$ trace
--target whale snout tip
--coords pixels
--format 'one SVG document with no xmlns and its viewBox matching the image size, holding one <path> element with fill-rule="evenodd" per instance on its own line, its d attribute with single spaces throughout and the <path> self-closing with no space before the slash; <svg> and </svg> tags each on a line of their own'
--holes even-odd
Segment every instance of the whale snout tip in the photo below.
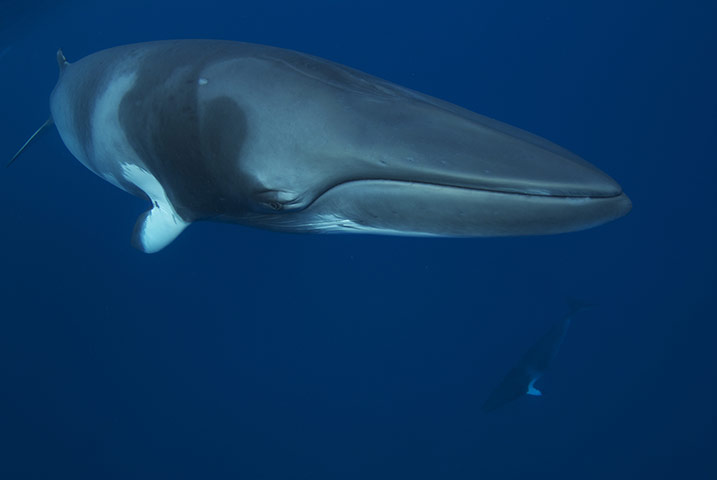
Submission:
<svg viewBox="0 0 717 480">
<path fill-rule="evenodd" d="M 623 192 L 616 198 L 616 217 L 614 218 L 619 218 L 626 215 L 631 212 L 633 207 L 632 200 Z"/>
</svg>

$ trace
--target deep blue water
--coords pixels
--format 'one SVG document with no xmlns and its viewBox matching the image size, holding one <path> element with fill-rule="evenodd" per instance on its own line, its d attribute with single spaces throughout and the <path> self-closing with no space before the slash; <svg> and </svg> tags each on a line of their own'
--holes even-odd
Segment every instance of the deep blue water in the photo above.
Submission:
<svg viewBox="0 0 717 480">
<path fill-rule="evenodd" d="M 219 38 L 269 44 L 325 57 L 449 101 L 544 136 L 592 162 L 618 180 L 635 204 L 629 216 L 591 230 L 558 236 L 490 239 L 419 239 L 364 236 L 302 236 L 208 223 L 193 226 L 163 252 L 146 256 L 128 245 L 135 219 L 148 206 L 94 176 L 72 157 L 54 131 L 36 141 L 12 168 L 0 172 L 0 478 L 418 479 L 619 478 L 717 478 L 717 329 L 715 325 L 717 201 L 717 9 L 714 2 L 597 1 L 413 2 L 270 2 L 84 2 L 2 2 L 0 153 L 7 159 L 48 116 L 48 96 L 57 78 L 55 52 L 61 46 L 70 62 L 109 46 L 166 38 Z M 538 384 L 545 396 L 521 399 L 489 415 L 479 409 L 492 388 L 532 342 L 566 311 L 570 294 L 599 304 L 576 319 L 552 368 Z"/>
</svg>

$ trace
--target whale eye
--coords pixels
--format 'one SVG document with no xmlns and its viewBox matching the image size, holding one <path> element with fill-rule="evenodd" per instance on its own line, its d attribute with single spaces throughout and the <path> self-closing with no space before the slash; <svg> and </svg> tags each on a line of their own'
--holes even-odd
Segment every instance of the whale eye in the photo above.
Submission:
<svg viewBox="0 0 717 480">
<path fill-rule="evenodd" d="M 303 207 L 301 200 L 295 193 L 282 190 L 268 189 L 264 189 L 254 193 L 252 196 L 254 207 L 257 211 L 266 213 L 287 212 L 297 210 Z"/>
</svg>

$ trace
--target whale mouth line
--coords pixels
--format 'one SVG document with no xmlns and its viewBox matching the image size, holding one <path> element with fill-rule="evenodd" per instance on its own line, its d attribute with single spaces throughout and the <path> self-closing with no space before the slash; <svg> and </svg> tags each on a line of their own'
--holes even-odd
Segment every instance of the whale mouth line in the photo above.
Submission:
<svg viewBox="0 0 717 480">
<path fill-rule="evenodd" d="M 362 178 L 335 183 L 316 196 L 307 204 L 300 204 L 299 208 L 257 212 L 244 217 L 241 222 L 251 225 L 262 225 L 277 230 L 312 232 L 346 232 L 377 233 L 394 235 L 462 237 L 467 236 L 507 236 L 563 233 L 592 227 L 627 214 L 631 208 L 631 200 L 621 191 L 618 195 L 605 196 L 543 195 L 530 192 L 510 192 L 429 182 L 373 178 Z"/>
<path fill-rule="evenodd" d="M 621 190 L 614 194 L 596 195 L 553 193 L 546 189 L 534 188 L 536 189 L 520 189 L 477 187 L 444 183 L 421 181 L 408 180 L 385 178 L 359 178 L 336 183 L 327 188 L 316 196 L 305 208 L 309 207 L 323 196 L 335 189 L 346 186 L 364 183 L 380 183 L 402 185 L 414 185 L 424 187 L 432 187 L 444 189 L 453 189 L 458 191 L 477 192 L 505 195 L 531 197 L 539 197 L 555 199 L 578 200 L 588 201 L 591 200 L 605 200 L 613 198 L 618 198 L 625 194 Z"/>
</svg>

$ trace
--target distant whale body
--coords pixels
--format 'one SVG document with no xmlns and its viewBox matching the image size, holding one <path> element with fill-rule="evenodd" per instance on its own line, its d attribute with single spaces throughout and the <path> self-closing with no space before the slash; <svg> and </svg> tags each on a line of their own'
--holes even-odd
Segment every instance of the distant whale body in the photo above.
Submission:
<svg viewBox="0 0 717 480">
<path fill-rule="evenodd" d="M 60 78 L 50 97 L 51 117 L 68 149 L 85 166 L 119 188 L 147 199 L 152 206 L 136 223 L 131 243 L 144 252 L 156 252 L 172 242 L 188 225 L 199 220 L 215 220 L 290 232 L 334 232 L 432 236 L 490 236 L 551 234 L 589 228 L 627 214 L 632 204 L 614 180 L 576 155 L 540 137 L 450 104 L 324 59 L 292 51 L 254 44 L 209 40 L 171 40 L 122 46 L 101 51 L 70 64 L 59 51 Z"/>
<path fill-rule="evenodd" d="M 546 371 L 555 357 L 566 336 L 568 328 L 575 314 L 592 305 L 576 300 L 569 300 L 569 313 L 557 322 L 525 353 L 521 359 L 508 373 L 493 391 L 482 407 L 484 411 L 489 412 L 497 409 L 525 395 L 541 396 L 542 392 L 535 387 L 535 383 Z"/>
</svg>

